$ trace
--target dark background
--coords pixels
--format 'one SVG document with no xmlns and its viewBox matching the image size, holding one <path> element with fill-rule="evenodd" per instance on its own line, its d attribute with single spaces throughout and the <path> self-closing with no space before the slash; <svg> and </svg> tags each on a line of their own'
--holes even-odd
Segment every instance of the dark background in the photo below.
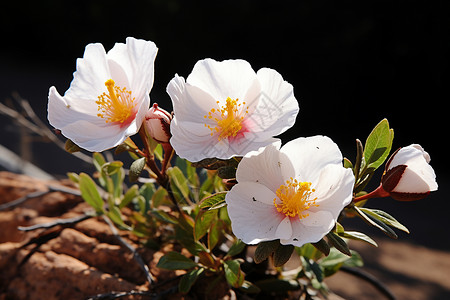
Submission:
<svg viewBox="0 0 450 300">
<path fill-rule="evenodd" d="M 248 60 L 256 71 L 263 66 L 275 69 L 294 86 L 294 92 L 300 104 L 300 111 L 295 126 L 281 136 L 284 142 L 299 136 L 322 134 L 330 137 L 340 146 L 344 155 L 354 161 L 355 151 L 354 140 L 359 137 L 363 142 L 371 130 L 385 116 L 395 130 L 394 149 L 418 142 L 431 154 L 440 189 L 424 200 L 408 203 L 396 202 L 389 198 L 373 200 L 368 206 L 385 209 L 404 223 L 413 232 L 408 236 L 400 232 L 400 238 L 425 246 L 449 250 L 448 225 L 448 138 L 447 112 L 449 72 L 449 1 L 319 1 L 211 1 L 205 2 L 173 0 L 128 1 L 10 1 L 2 3 L 0 10 L 0 99 L 3 103 L 14 91 L 29 100 L 38 114 L 45 120 L 48 88 L 54 84 L 62 95 L 69 86 L 75 67 L 75 59 L 83 56 L 85 44 L 101 41 L 106 50 L 130 36 L 154 41 L 160 50 L 155 62 L 155 82 L 150 98 L 167 109 L 171 109 L 170 99 L 165 92 L 166 85 L 175 73 L 187 78 L 196 61 L 208 57 L 218 60 L 240 58 Z M 88 166 L 53 146 L 38 140 L 31 144 L 34 163 L 49 173 L 62 175 L 66 172 L 89 170 Z M 0 116 L 0 143 L 20 154 L 17 126 L 6 117 Z M 356 223 L 360 230 L 366 231 L 365 224 Z"/>
</svg>

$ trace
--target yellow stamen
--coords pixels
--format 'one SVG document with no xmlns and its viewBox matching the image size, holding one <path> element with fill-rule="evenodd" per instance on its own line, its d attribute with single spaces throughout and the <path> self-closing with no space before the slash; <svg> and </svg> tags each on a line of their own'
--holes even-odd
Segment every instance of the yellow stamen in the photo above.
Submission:
<svg viewBox="0 0 450 300">
<path fill-rule="evenodd" d="M 238 103 L 239 99 L 234 100 L 229 97 L 226 100 L 226 104 L 218 108 L 219 109 L 212 108 L 208 115 L 205 115 L 204 118 L 215 121 L 218 125 L 213 127 L 208 124 L 204 125 L 211 130 L 211 136 L 218 133 L 218 141 L 230 137 L 234 137 L 241 131 L 242 127 L 242 123 L 246 114 L 248 113 L 248 106 L 244 108 L 246 102 Z M 216 103 L 218 104 L 221 102 L 217 101 Z"/>
<path fill-rule="evenodd" d="M 121 88 L 115 85 L 115 83 L 111 78 L 104 83 L 109 93 L 104 92 L 102 95 L 98 96 L 98 100 L 96 102 L 99 112 L 97 116 L 104 119 L 106 123 L 113 122 L 123 123 L 132 116 L 133 109 L 136 105 L 134 102 L 135 98 L 132 98 L 131 91 L 126 90 L 126 88 Z"/>
<path fill-rule="evenodd" d="M 310 199 L 311 194 L 316 190 L 311 188 L 311 182 L 299 182 L 291 177 L 290 180 L 286 180 L 286 185 L 282 185 L 277 189 L 276 194 L 281 201 L 281 203 L 277 203 L 277 198 L 274 199 L 273 202 L 278 212 L 284 213 L 286 216 L 293 217 L 298 216 L 299 219 L 305 218 L 309 215 L 306 211 L 312 206 L 316 207 L 320 206 L 315 203 L 317 197 L 311 200 Z"/>
</svg>

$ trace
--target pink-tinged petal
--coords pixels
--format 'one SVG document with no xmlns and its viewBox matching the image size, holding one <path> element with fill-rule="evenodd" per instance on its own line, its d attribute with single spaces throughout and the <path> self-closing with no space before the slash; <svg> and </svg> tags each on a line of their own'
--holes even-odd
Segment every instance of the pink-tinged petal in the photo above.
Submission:
<svg viewBox="0 0 450 300">
<path fill-rule="evenodd" d="M 329 138 L 325 136 L 312 136 L 314 137 L 298 138 L 287 143 L 282 147 L 280 151 L 288 156 L 294 162 L 295 174 L 294 178 L 296 178 L 300 181 L 316 182 L 321 171 L 327 164 L 336 164 L 342 166 L 342 155 L 337 145 Z"/>
<path fill-rule="evenodd" d="M 224 101 L 229 97 L 233 99 L 243 99 L 256 77 L 256 74 L 249 63 L 243 60 L 234 60 L 216 61 L 212 59 L 205 59 L 197 62 L 194 67 L 186 82 L 201 89 L 209 94 L 218 101 Z"/>
<path fill-rule="evenodd" d="M 277 239 L 276 235 L 277 229 L 284 218 L 284 215 L 279 214 L 273 204 L 274 193 L 261 184 L 249 182 L 245 182 L 234 186 L 227 194 L 225 199 L 227 204 L 228 213 L 232 224 L 233 233 L 245 243 L 250 244 L 254 244 L 263 241 Z"/>
<path fill-rule="evenodd" d="M 292 85 L 285 81 L 279 73 L 274 70 L 267 68 L 262 68 L 256 73 L 261 86 L 261 92 L 258 103 L 256 108 L 250 117 L 257 126 L 254 130 L 264 132 L 269 136 L 275 136 L 285 131 L 294 125 L 299 110 L 299 106 L 298 102 L 294 96 Z"/>
<path fill-rule="evenodd" d="M 284 177 L 282 173 L 282 167 L 286 169 L 293 168 L 292 164 L 285 156 L 280 153 L 279 148 L 282 143 L 278 142 L 266 147 L 261 153 L 253 152 L 246 155 L 241 161 L 236 173 L 236 178 L 238 182 L 253 182 L 261 184 L 265 186 L 274 192 L 284 183 Z"/>
</svg>

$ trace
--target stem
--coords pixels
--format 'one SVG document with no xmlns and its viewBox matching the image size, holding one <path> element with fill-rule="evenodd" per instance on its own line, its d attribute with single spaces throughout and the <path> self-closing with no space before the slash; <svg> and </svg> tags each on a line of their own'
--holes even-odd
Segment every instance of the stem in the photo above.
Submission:
<svg viewBox="0 0 450 300">
<path fill-rule="evenodd" d="M 373 198 L 381 198 L 390 196 L 390 194 L 383 189 L 382 184 L 380 184 L 378 188 L 371 192 L 362 196 L 356 198 L 352 201 L 355 203 L 368 199 Z"/>
</svg>

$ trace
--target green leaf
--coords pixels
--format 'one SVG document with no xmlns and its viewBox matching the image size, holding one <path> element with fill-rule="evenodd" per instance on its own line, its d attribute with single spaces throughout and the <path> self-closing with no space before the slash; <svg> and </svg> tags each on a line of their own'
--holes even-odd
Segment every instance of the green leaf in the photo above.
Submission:
<svg viewBox="0 0 450 300">
<path fill-rule="evenodd" d="M 279 267 L 284 265 L 290 258 L 294 250 L 294 246 L 292 245 L 284 245 L 280 244 L 275 250 L 273 256 L 273 262 L 275 267 Z"/>
<path fill-rule="evenodd" d="M 385 161 L 390 152 L 394 135 L 393 130 L 389 128 L 389 124 L 387 119 L 383 119 L 380 123 L 377 124 L 368 137 L 365 144 L 364 151 L 364 156 L 366 167 L 376 169 Z"/>
<path fill-rule="evenodd" d="M 102 173 L 103 171 L 106 175 L 110 176 L 119 172 L 123 165 L 124 164 L 120 161 L 112 161 L 114 162 L 109 162 L 102 165 Z"/>
<path fill-rule="evenodd" d="M 323 239 L 321 239 L 321 240 L 315 243 L 311 243 L 311 245 L 315 247 L 318 250 L 326 256 L 328 256 L 330 252 L 330 247 L 327 242 Z"/>
<path fill-rule="evenodd" d="M 362 241 L 367 243 L 375 247 L 378 247 L 377 243 L 371 238 L 365 234 L 360 232 L 352 231 L 347 231 L 340 233 L 339 231 L 338 235 L 344 238 L 345 238 Z"/>
<path fill-rule="evenodd" d="M 224 233 L 226 229 L 226 225 L 224 221 L 219 219 L 218 221 L 212 223 L 208 234 L 208 248 L 211 252 L 214 249 L 217 244 L 223 237 Z"/>
<path fill-rule="evenodd" d="M 409 233 L 409 230 L 392 216 L 382 210 L 365 208 L 360 208 L 363 212 L 369 215 L 390 226 L 394 227 L 407 233 Z"/>
<path fill-rule="evenodd" d="M 206 197 L 202 199 L 199 205 L 201 209 L 209 208 L 210 210 L 212 209 L 216 209 L 222 207 L 226 205 L 225 198 L 227 191 L 223 191 L 225 192 L 219 192 L 212 195 Z"/>
<path fill-rule="evenodd" d="M 195 220 L 194 229 L 194 239 L 197 241 L 203 237 L 211 226 L 212 222 L 213 222 L 218 219 L 217 218 L 217 211 L 215 210 L 210 210 L 206 211 L 200 210 Z"/>
<path fill-rule="evenodd" d="M 73 140 L 67 139 L 65 143 L 65 150 L 70 153 L 72 154 L 73 153 L 81 151 L 81 148 L 72 141 Z"/>
<path fill-rule="evenodd" d="M 246 244 L 240 240 L 239 239 L 234 242 L 234 243 L 230 248 L 228 251 L 227 256 L 231 257 L 236 255 L 242 252 L 245 248 Z"/>
<path fill-rule="evenodd" d="M 191 288 L 195 283 L 199 276 L 203 273 L 205 269 L 203 268 L 198 268 L 200 269 L 195 269 L 187 273 L 181 277 L 178 287 L 180 293 L 188 293 Z"/>
<path fill-rule="evenodd" d="M 181 200 L 183 197 L 186 202 L 189 202 L 189 195 L 190 191 L 189 189 L 188 182 L 182 171 L 177 166 L 173 166 L 175 167 L 172 167 L 167 170 L 167 174 L 169 175 L 170 180 L 174 194 L 175 197 L 180 200 Z M 181 192 L 181 195 L 177 194 Z"/>
<path fill-rule="evenodd" d="M 67 175 L 68 177 L 73 183 L 78 184 L 79 184 L 79 175 L 73 172 L 68 172 Z"/>
<path fill-rule="evenodd" d="M 260 242 L 257 247 L 255 251 L 254 258 L 255 263 L 260 263 L 265 260 L 274 253 L 275 250 L 281 245 L 279 240 L 272 240 L 274 241 L 270 241 Z"/>
<path fill-rule="evenodd" d="M 141 173 L 144 169 L 146 164 L 146 160 L 145 156 L 134 161 L 133 162 L 130 167 L 129 172 L 129 181 L 132 182 L 136 182 L 138 179 Z"/>
<path fill-rule="evenodd" d="M 119 208 L 115 206 L 110 206 L 108 211 L 107 216 L 116 224 L 123 229 L 131 231 L 132 229 L 131 227 L 124 223 L 121 213 Z"/>
<path fill-rule="evenodd" d="M 327 234 L 328 241 L 330 245 L 334 246 L 336 249 L 345 254 L 349 256 L 351 256 L 351 253 L 349 248 L 346 242 L 335 233 L 331 231 L 331 232 Z"/>
<path fill-rule="evenodd" d="M 354 206 L 353 208 L 358 215 L 367 223 L 379 229 L 385 233 L 387 235 L 392 238 L 397 239 L 398 237 L 396 233 L 387 225 L 383 222 L 379 220 L 371 215 L 364 212 L 361 207 Z"/>
<path fill-rule="evenodd" d="M 106 161 L 101 153 L 95 152 L 93 154 L 93 162 L 95 167 L 98 172 L 102 172 L 102 167 L 106 162 Z"/>
<path fill-rule="evenodd" d="M 159 262 L 157 263 L 157 267 L 160 268 L 164 269 L 173 270 L 190 269 L 196 267 L 197 265 L 195 262 L 181 254 L 180 253 L 171 251 L 166 254 L 160 258 Z"/>
<path fill-rule="evenodd" d="M 227 281 L 231 286 L 236 288 L 240 287 L 244 283 L 244 279 L 245 277 L 243 273 L 240 268 L 240 264 L 238 260 L 229 260 L 224 262 L 224 266 L 225 276 Z"/>
<path fill-rule="evenodd" d="M 85 174 L 86 173 L 81 173 L 79 176 L 79 186 L 81 193 L 82 198 L 90 205 L 94 208 L 96 212 L 101 214 L 104 212 L 103 209 L 103 201 L 102 197 L 101 197 L 96 185 L 89 175 Z"/>
<path fill-rule="evenodd" d="M 352 169 L 353 167 L 353 166 L 352 162 L 348 159 L 344 157 L 343 162 L 343 164 L 344 168 L 348 168 Z"/>
<path fill-rule="evenodd" d="M 356 251 L 351 250 L 351 257 L 347 256 L 348 255 L 342 253 L 336 249 L 332 249 L 329 256 L 326 257 L 319 262 L 320 267 L 323 269 L 323 273 L 325 277 L 331 276 L 337 272 L 342 266 L 355 267 L 361 267 L 363 264 L 361 257 Z"/>
</svg>

